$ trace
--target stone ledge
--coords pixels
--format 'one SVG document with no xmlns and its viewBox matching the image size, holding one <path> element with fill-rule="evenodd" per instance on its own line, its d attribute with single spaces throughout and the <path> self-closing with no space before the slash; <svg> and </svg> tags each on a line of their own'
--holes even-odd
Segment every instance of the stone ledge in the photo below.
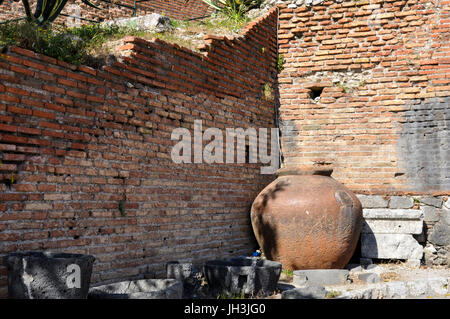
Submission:
<svg viewBox="0 0 450 319">
<path fill-rule="evenodd" d="M 423 213 L 421 210 L 407 209 L 363 209 L 363 219 L 383 219 L 398 220 L 396 219 L 405 220 L 415 220 L 423 218 Z"/>
</svg>

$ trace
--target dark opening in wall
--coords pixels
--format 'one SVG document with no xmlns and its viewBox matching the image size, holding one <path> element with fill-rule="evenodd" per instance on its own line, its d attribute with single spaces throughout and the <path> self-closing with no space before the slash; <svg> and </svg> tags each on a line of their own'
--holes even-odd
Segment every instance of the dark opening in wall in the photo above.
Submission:
<svg viewBox="0 0 450 319">
<path fill-rule="evenodd" d="M 319 97 L 322 93 L 324 88 L 322 87 L 311 87 L 310 90 L 310 97 L 313 101 L 314 100 Z"/>
</svg>

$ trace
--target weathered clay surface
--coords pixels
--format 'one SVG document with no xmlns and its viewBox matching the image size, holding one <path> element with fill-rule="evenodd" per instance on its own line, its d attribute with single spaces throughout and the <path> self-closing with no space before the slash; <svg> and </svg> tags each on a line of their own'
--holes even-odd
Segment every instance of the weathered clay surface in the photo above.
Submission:
<svg viewBox="0 0 450 319">
<path fill-rule="evenodd" d="M 344 186 L 328 176 L 314 175 L 287 175 L 280 176 L 263 190 L 256 198 L 251 209 L 251 218 L 254 234 L 259 244 L 267 258 L 281 262 L 284 268 L 293 270 L 300 269 L 318 269 L 343 268 L 348 262 L 356 247 L 361 229 L 362 217 L 362 209 L 358 198 Z"/>
</svg>

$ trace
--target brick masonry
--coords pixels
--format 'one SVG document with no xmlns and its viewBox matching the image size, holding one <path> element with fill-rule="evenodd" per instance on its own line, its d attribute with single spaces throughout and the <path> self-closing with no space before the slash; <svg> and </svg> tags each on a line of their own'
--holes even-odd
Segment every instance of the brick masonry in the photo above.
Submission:
<svg viewBox="0 0 450 319">
<path fill-rule="evenodd" d="M 400 194 L 404 193 L 448 195 L 450 190 L 450 137 L 449 133 L 450 59 L 450 1 L 405 0 L 361 0 L 357 1 L 323 1 L 316 5 L 309 6 L 286 2 L 280 5 L 279 53 L 283 55 L 284 69 L 279 73 L 281 143 L 284 165 L 300 165 L 314 163 L 332 163 L 334 167 L 333 177 L 358 193 L 387 194 Z"/>
<path fill-rule="evenodd" d="M 186 4 L 184 0 L 148 0 L 150 1 L 138 3 L 136 14 L 138 16 L 155 12 L 173 18 L 182 20 L 199 18 L 213 13 L 213 9 L 200 0 L 191 0 Z M 74 0 L 68 2 L 62 11 L 62 14 L 74 16 L 79 16 L 82 18 L 96 21 L 100 21 L 130 17 L 133 15 L 133 9 L 122 7 L 116 5 L 94 0 L 90 1 L 103 9 L 99 10 L 86 5 L 80 0 Z M 21 1 L 5 0 L 0 7 L 0 22 L 7 20 L 26 16 L 23 6 Z M 134 1 L 130 0 L 122 0 L 117 3 L 133 7 Z M 64 16 L 59 16 L 56 21 L 58 23 L 65 23 L 68 18 Z M 37 1 L 32 1 L 31 4 L 33 11 Z M 81 24 L 87 21 L 80 21 Z"/>
<path fill-rule="evenodd" d="M 230 38 L 207 36 L 201 54 L 157 39 L 149 41 L 128 37 L 121 49 L 123 56 L 113 64 L 96 70 L 82 65 L 78 67 L 17 47 L 11 47 L 0 59 L 0 148 L 2 161 L 0 191 L 0 255 L 19 250 L 52 250 L 93 254 L 97 259 L 94 267 L 93 282 L 108 282 L 122 279 L 163 276 L 165 263 L 171 260 L 204 260 L 250 253 L 256 246 L 249 220 L 249 208 L 254 198 L 275 176 L 260 174 L 260 164 L 174 164 L 170 157 L 171 148 L 177 142 L 170 139 L 172 129 L 183 127 L 192 130 L 194 120 L 203 120 L 203 128 L 274 127 L 275 102 L 264 97 L 264 88 L 267 84 L 274 87 L 276 79 L 277 8 L 248 24 L 240 36 Z M 0 296 L 6 297 L 6 269 L 0 266 Z"/>
</svg>

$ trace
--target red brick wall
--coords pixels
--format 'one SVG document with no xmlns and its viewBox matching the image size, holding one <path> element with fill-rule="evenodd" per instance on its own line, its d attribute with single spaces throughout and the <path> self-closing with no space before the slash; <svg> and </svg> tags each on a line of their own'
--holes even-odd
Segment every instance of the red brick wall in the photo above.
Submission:
<svg viewBox="0 0 450 319">
<path fill-rule="evenodd" d="M 249 220 L 249 208 L 255 196 L 274 176 L 260 175 L 260 164 L 174 164 L 170 157 L 171 148 L 177 142 L 170 139 L 172 130 L 179 127 L 192 129 L 194 120 L 203 119 L 203 129 L 210 127 L 274 127 L 274 102 L 263 98 L 263 86 L 267 83 L 274 85 L 276 70 L 276 32 L 277 10 L 272 10 L 269 14 L 249 24 L 241 37 L 231 39 L 208 37 L 204 55 L 157 40 L 151 42 L 129 37 L 122 49 L 124 53 L 123 61 L 99 70 L 83 66 L 77 67 L 13 46 L 0 60 L 0 141 L 3 181 L 0 185 L 0 257 L 9 252 L 44 249 L 92 254 L 97 258 L 94 268 L 93 282 L 104 282 L 149 275 L 164 276 L 165 262 L 172 260 L 205 260 L 251 252 L 255 245 Z M 0 296 L 6 296 L 6 269 L 0 266 Z M 124 216 L 119 209 L 119 202 L 124 202 Z M 12 174 L 15 182 L 8 186 Z"/>
<path fill-rule="evenodd" d="M 138 9 L 136 13 L 137 16 L 148 14 L 154 12 L 165 15 L 169 17 L 181 20 L 203 17 L 212 13 L 213 9 L 200 0 L 190 0 L 187 5 L 184 0 L 150 0 L 147 2 L 142 2 L 137 4 Z M 109 20 L 113 19 L 131 17 L 133 13 L 133 9 L 125 8 L 99 1 L 94 0 L 90 1 L 103 9 L 99 10 L 88 6 L 80 0 L 70 0 L 66 5 L 62 12 L 63 14 L 74 15 L 74 5 L 80 6 L 80 14 L 82 18 L 97 21 Z M 15 2 L 12 0 L 5 0 L 0 7 L 0 22 L 11 19 L 25 16 L 25 12 L 21 1 Z M 127 0 L 122 0 L 117 3 L 132 6 L 135 1 Z M 60 15 L 56 21 L 62 23 L 68 18 Z M 31 1 L 33 13 L 36 1 Z"/>
<path fill-rule="evenodd" d="M 392 193 L 399 192 L 449 194 L 450 189 L 449 158 L 450 50 L 450 1 L 404 0 L 362 0 L 341 2 L 325 1 L 318 5 L 293 7 L 283 3 L 280 7 L 279 51 L 284 57 L 284 70 L 279 74 L 281 143 L 284 165 L 310 164 L 316 162 L 329 162 L 334 164 L 333 177 L 357 192 L 368 193 Z M 317 92 L 323 89 L 320 99 L 315 100 L 312 91 Z"/>
</svg>

